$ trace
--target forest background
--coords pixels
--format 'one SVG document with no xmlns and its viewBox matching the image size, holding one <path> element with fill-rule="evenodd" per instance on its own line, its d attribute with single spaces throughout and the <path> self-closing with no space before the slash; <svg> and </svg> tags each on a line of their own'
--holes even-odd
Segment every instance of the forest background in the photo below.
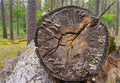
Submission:
<svg viewBox="0 0 120 83">
<path fill-rule="evenodd" d="M 106 7 L 112 3 L 114 1 L 115 1 L 115 4 L 102 16 L 102 20 L 100 21 L 106 25 L 108 29 L 110 34 L 117 45 L 120 45 L 120 31 L 119 27 L 120 24 L 119 19 L 120 19 L 119 15 L 120 11 L 120 7 L 119 5 L 120 1 L 119 0 L 0 0 L 0 69 L 2 69 L 4 67 L 8 60 L 18 55 L 24 51 L 29 43 L 34 37 L 34 33 L 36 29 L 36 26 L 41 17 L 45 14 L 57 8 L 69 5 L 74 5 L 82 7 L 87 9 L 94 13 L 95 15 L 99 15 L 102 11 L 104 11 Z M 29 18 L 31 16 L 35 19 L 29 19 Z M 35 25 L 33 25 L 31 27 L 31 23 Z M 31 10 L 33 11 L 30 11 Z M 32 31 L 34 32 L 31 32 Z"/>
</svg>

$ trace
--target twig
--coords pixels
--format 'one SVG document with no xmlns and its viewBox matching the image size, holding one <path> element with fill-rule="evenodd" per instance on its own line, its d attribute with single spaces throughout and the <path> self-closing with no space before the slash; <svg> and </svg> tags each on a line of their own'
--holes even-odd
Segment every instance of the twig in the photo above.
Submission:
<svg viewBox="0 0 120 83">
<path fill-rule="evenodd" d="M 114 0 L 102 13 L 98 16 L 100 20 L 101 16 L 103 16 L 104 15 L 106 11 L 110 9 L 110 8 L 115 2 Z"/>
</svg>

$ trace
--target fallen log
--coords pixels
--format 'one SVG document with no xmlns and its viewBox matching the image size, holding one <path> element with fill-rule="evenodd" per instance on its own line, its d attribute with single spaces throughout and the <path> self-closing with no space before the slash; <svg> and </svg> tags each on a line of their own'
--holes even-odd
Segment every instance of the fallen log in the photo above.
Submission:
<svg viewBox="0 0 120 83">
<path fill-rule="evenodd" d="M 39 22 L 37 28 L 35 40 L 35 44 L 38 48 L 37 47 L 36 52 L 40 60 L 41 65 L 43 65 L 44 69 L 52 76 L 61 80 L 68 81 L 80 81 L 90 79 L 99 72 L 100 69 L 104 63 L 107 56 L 109 43 L 108 31 L 106 27 L 102 23 L 98 23 L 99 20 L 89 11 L 86 9 L 74 6 L 66 6 L 68 7 L 63 7 L 53 11 L 43 17 Z"/>
</svg>

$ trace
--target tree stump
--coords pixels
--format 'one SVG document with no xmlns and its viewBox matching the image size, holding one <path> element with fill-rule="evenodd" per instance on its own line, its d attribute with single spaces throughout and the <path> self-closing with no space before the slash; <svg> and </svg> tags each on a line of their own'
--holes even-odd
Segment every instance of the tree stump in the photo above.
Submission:
<svg viewBox="0 0 120 83">
<path fill-rule="evenodd" d="M 104 63 L 107 56 L 109 43 L 109 40 L 107 28 L 101 23 L 95 24 L 96 22 L 96 20 L 91 20 L 92 17 L 95 17 L 91 12 L 86 9 L 81 8 L 76 6 L 67 6 L 55 10 L 44 16 L 39 22 L 37 26 L 37 29 L 35 39 L 35 44 L 37 47 L 36 52 L 40 60 L 40 62 L 43 66 L 46 71 L 54 77 L 65 81 L 79 81 L 84 80 L 90 78 L 99 72 L 99 71 L 101 67 Z M 89 21 L 89 19 L 92 24 L 89 26 L 88 27 Z"/>
</svg>

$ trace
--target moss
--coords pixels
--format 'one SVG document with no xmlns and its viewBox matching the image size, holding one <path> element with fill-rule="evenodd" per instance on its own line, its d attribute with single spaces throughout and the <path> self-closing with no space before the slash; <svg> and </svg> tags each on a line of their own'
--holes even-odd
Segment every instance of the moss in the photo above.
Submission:
<svg viewBox="0 0 120 83">
<path fill-rule="evenodd" d="M 109 50 L 109 54 L 112 53 L 112 52 L 117 50 L 117 47 L 115 42 L 114 41 L 115 38 L 113 36 L 109 36 L 110 41 Z"/>
<path fill-rule="evenodd" d="M 24 51 L 26 48 L 26 43 L 28 43 L 24 40 L 25 41 L 19 40 L 14 40 L 14 41 L 7 39 L 0 39 L 0 69 L 4 67 L 5 63 L 9 60 L 8 59 L 14 58 L 13 57 L 17 56 L 18 51 Z"/>
</svg>

